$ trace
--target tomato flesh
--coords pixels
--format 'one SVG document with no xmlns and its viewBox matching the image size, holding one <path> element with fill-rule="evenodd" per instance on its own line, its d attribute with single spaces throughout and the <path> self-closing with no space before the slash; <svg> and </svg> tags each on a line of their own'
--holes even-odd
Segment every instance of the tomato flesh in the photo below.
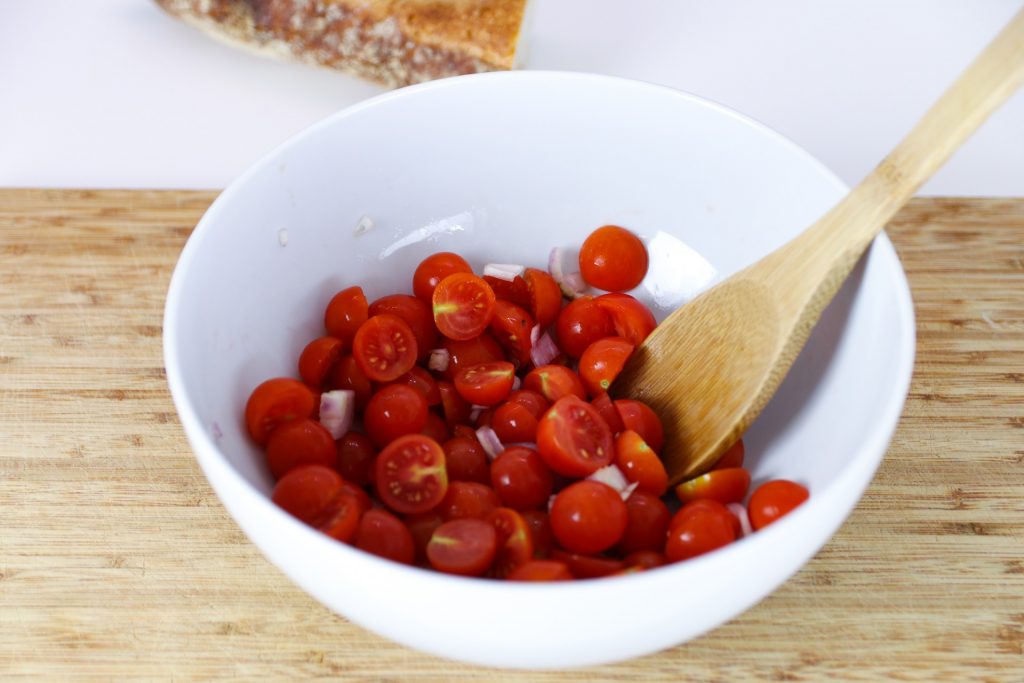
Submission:
<svg viewBox="0 0 1024 683">
<path fill-rule="evenodd" d="M 450 252 L 439 252 L 426 257 L 416 268 L 413 278 L 413 289 L 414 295 L 428 306 L 432 304 L 433 293 L 439 282 L 447 276 L 456 273 L 472 273 L 472 268 L 460 255 Z"/>
<path fill-rule="evenodd" d="M 391 384 L 383 387 L 373 395 L 368 403 L 363 416 L 364 429 L 376 447 L 382 448 L 401 436 L 420 433 L 426 427 L 428 410 L 423 394 L 408 386 L 401 384 Z"/>
<path fill-rule="evenodd" d="M 594 342 L 585 349 L 579 360 L 579 373 L 583 384 L 590 396 L 595 397 L 608 390 L 634 351 L 635 346 L 625 338 L 619 337 L 608 337 Z"/>
<path fill-rule="evenodd" d="M 657 324 L 652 312 L 642 303 L 631 295 L 615 292 L 599 296 L 593 301 L 596 305 L 607 313 L 610 318 L 616 335 L 625 338 L 635 346 L 639 346 L 654 329 Z"/>
<path fill-rule="evenodd" d="M 483 520 L 471 518 L 462 518 L 444 522 L 434 532 L 426 548 L 427 557 L 431 565 L 439 571 L 464 576 L 481 576 L 493 563 L 498 548 L 498 535 L 493 525 Z"/>
<path fill-rule="evenodd" d="M 612 435 L 606 423 L 592 406 L 574 396 L 566 396 L 555 402 L 540 421 L 537 432 L 537 445 L 540 455 L 551 470 L 563 475 L 573 477 L 584 477 L 611 463 L 615 453 Z"/>
<path fill-rule="evenodd" d="M 524 367 L 530 362 L 532 346 L 531 333 L 535 324 L 531 315 L 523 308 L 505 300 L 497 299 L 495 303 L 493 317 L 490 324 L 490 330 L 514 363 L 519 367 Z"/>
<path fill-rule="evenodd" d="M 439 342 L 439 334 L 434 322 L 429 306 L 415 297 L 408 295 L 397 294 L 383 297 L 370 304 L 368 312 L 371 317 L 382 314 L 390 314 L 402 319 L 409 327 L 416 341 L 417 357 L 420 360 L 426 359 L 432 349 L 436 348 Z"/>
<path fill-rule="evenodd" d="M 456 375 L 454 383 L 457 392 L 467 401 L 474 405 L 494 406 L 506 399 L 511 392 L 515 377 L 515 369 L 512 363 L 505 361 L 499 361 L 471 366 L 462 370 Z"/>
<path fill-rule="evenodd" d="M 438 283 L 433 294 L 433 316 L 437 327 L 444 336 L 457 340 L 466 340 L 479 336 L 489 325 L 494 314 L 495 298 L 493 290 L 484 280 L 470 273 L 454 273 L 446 277 Z"/>
<path fill-rule="evenodd" d="M 397 316 L 385 313 L 371 317 L 357 330 L 353 343 L 353 356 L 365 375 L 372 380 L 383 382 L 390 382 L 409 372 L 416 363 L 417 353 L 417 343 L 409 324 Z"/>
<path fill-rule="evenodd" d="M 645 491 L 659 497 L 665 493 L 668 487 L 668 475 L 663 463 L 654 451 L 637 432 L 627 429 L 616 438 L 615 445 L 616 454 L 615 461 L 628 480 L 638 484 L 638 490 Z"/>
<path fill-rule="evenodd" d="M 449 486 L 445 464 L 444 452 L 436 442 L 421 435 L 413 434 L 398 438 L 381 451 L 376 460 L 376 487 L 380 499 L 393 510 L 406 514 L 426 512 L 440 503 L 448 491 Z"/>
</svg>

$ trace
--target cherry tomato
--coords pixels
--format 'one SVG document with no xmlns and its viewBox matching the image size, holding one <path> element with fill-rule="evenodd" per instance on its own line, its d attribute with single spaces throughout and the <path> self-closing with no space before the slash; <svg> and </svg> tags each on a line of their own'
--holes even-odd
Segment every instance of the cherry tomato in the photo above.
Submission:
<svg viewBox="0 0 1024 683">
<path fill-rule="evenodd" d="M 638 491 L 645 491 L 656 496 L 662 496 L 668 488 L 668 475 L 662 462 L 656 453 L 648 446 L 637 432 L 627 429 L 616 438 L 615 445 L 616 454 L 615 462 L 629 481 L 638 483 Z"/>
<path fill-rule="evenodd" d="M 591 343 L 584 351 L 579 360 L 579 374 L 583 384 L 590 396 L 596 396 L 608 390 L 622 369 L 634 350 L 635 346 L 623 337 L 608 337 Z"/>
<path fill-rule="evenodd" d="M 637 551 L 627 555 L 622 559 L 627 568 L 651 569 L 663 566 L 668 562 L 664 554 L 659 551 Z"/>
<path fill-rule="evenodd" d="M 458 372 L 465 368 L 484 363 L 490 362 L 505 361 L 505 356 L 500 345 L 493 336 L 486 332 L 470 340 L 453 340 L 446 338 L 442 338 L 442 347 L 449 351 L 450 357 L 448 369 L 441 373 L 442 377 L 451 382 Z"/>
<path fill-rule="evenodd" d="M 369 437 L 359 432 L 353 431 L 347 431 L 336 443 L 337 469 L 347 481 L 363 487 L 373 480 L 374 461 L 377 453 Z"/>
<path fill-rule="evenodd" d="M 656 495 L 637 490 L 625 501 L 628 512 L 628 523 L 625 533 L 617 545 L 617 549 L 624 554 L 640 551 L 660 551 L 664 549 L 669 522 L 672 516 L 667 505 Z"/>
<path fill-rule="evenodd" d="M 584 477 L 611 463 L 614 456 L 613 438 L 607 425 L 594 408 L 587 403 L 573 396 L 566 396 L 556 402 L 545 414 L 538 427 L 537 436 L 538 451 L 549 468 L 557 473 L 572 477 Z"/>
<path fill-rule="evenodd" d="M 335 539 L 344 542 L 349 542 L 354 538 L 361 518 L 365 510 L 360 500 L 354 495 L 343 490 L 321 513 L 313 524 L 318 530 Z"/>
<path fill-rule="evenodd" d="M 445 420 L 449 427 L 455 427 L 456 425 L 468 423 L 471 411 L 471 405 L 460 396 L 451 382 L 442 381 L 438 381 L 438 388 Z"/>
<path fill-rule="evenodd" d="M 391 382 L 412 369 L 416 362 L 417 354 L 417 343 L 410 327 L 405 321 L 394 315 L 385 313 L 371 317 L 357 330 L 353 343 L 353 355 L 360 368 L 369 379 L 381 382 Z"/>
<path fill-rule="evenodd" d="M 523 388 L 539 393 L 548 401 L 553 403 L 565 396 L 573 395 L 581 399 L 586 399 L 586 390 L 578 375 L 567 367 L 559 365 L 544 365 L 535 368 L 528 373 L 523 381 Z"/>
<path fill-rule="evenodd" d="M 748 512 L 753 530 L 759 530 L 787 514 L 809 498 L 809 492 L 805 487 L 792 481 L 779 479 L 766 482 L 758 487 L 751 496 L 748 505 Z"/>
<path fill-rule="evenodd" d="M 513 446 L 505 449 L 490 465 L 491 485 L 505 506 L 518 510 L 542 507 L 546 505 L 554 487 L 553 474 L 536 450 L 519 446 Z"/>
<path fill-rule="evenodd" d="M 290 470 L 297 466 L 314 464 L 333 467 L 337 464 L 337 454 L 334 441 L 329 431 L 318 422 L 306 418 L 285 423 L 281 425 L 271 433 L 266 446 L 266 455 L 269 468 L 275 479 L 279 479 Z"/>
<path fill-rule="evenodd" d="M 422 394 L 409 386 L 400 384 L 391 384 L 383 387 L 370 398 L 363 416 L 364 429 L 374 445 L 380 448 L 402 436 L 421 432 L 426 425 L 428 409 Z"/>
<path fill-rule="evenodd" d="M 526 389 L 519 389 L 512 392 L 506 401 L 517 403 L 525 407 L 535 417 L 539 419 L 550 406 L 550 402 L 546 399 L 540 393 Z"/>
<path fill-rule="evenodd" d="M 330 468 L 320 465 L 304 465 L 291 470 L 277 482 L 272 492 L 271 498 L 274 503 L 293 516 L 308 524 L 312 524 L 342 492 L 343 479 L 337 472 Z"/>
<path fill-rule="evenodd" d="M 446 522 L 452 519 L 467 518 L 485 519 L 495 509 L 500 507 L 501 503 L 496 493 L 489 486 L 475 482 L 461 481 L 453 481 L 449 485 L 447 493 L 438 505 L 436 510 Z"/>
<path fill-rule="evenodd" d="M 326 336 L 315 339 L 306 346 L 300 356 L 298 366 L 299 374 L 303 381 L 313 387 L 323 387 L 330 371 L 343 353 L 344 343 L 338 338 Z"/>
<path fill-rule="evenodd" d="M 549 556 L 554 546 L 554 538 L 551 529 L 547 512 L 542 510 L 524 510 L 520 513 L 529 528 L 535 559 L 544 559 Z"/>
<path fill-rule="evenodd" d="M 554 537 L 563 548 L 576 553 L 591 554 L 602 552 L 619 542 L 626 530 L 628 522 L 628 510 L 619 493 L 606 484 L 589 480 L 581 480 L 569 485 L 556 495 L 550 509 L 549 518 Z"/>
<path fill-rule="evenodd" d="M 661 450 L 664 442 L 664 431 L 659 417 L 650 407 L 640 401 L 629 399 L 621 399 L 613 401 L 625 428 L 637 432 L 647 445 L 658 454 Z"/>
<path fill-rule="evenodd" d="M 609 291 L 619 292 L 635 288 L 645 277 L 648 267 L 648 255 L 645 245 L 634 233 L 619 226 L 607 225 L 592 232 L 584 241 L 579 254 L 580 271 L 585 281 L 592 286 Z"/>
<path fill-rule="evenodd" d="M 551 560 L 530 560 L 517 568 L 506 577 L 510 581 L 560 581 L 573 580 L 573 577 L 567 565 L 563 562 Z"/>
<path fill-rule="evenodd" d="M 338 360 L 333 367 L 330 374 L 329 386 L 333 389 L 339 389 L 352 390 L 355 395 L 355 405 L 357 411 L 363 411 L 373 392 L 372 383 L 352 355 L 345 355 Z"/>
<path fill-rule="evenodd" d="M 426 548 L 434 532 L 444 521 L 434 510 L 428 512 L 405 516 L 403 520 L 413 539 L 416 561 L 422 563 L 427 563 Z"/>
<path fill-rule="evenodd" d="M 450 482 L 461 481 L 469 481 L 484 484 L 490 484 L 490 465 L 486 454 L 476 438 L 456 437 L 443 443 L 448 477 Z"/>
<path fill-rule="evenodd" d="M 412 564 L 415 558 L 415 546 L 411 533 L 399 518 L 384 509 L 377 508 L 366 511 L 362 516 L 354 538 L 354 546 L 369 553 L 404 564 Z"/>
<path fill-rule="evenodd" d="M 451 428 L 453 438 L 457 437 L 462 438 L 466 438 L 474 441 L 478 441 L 475 429 L 467 424 L 458 424 Z"/>
<path fill-rule="evenodd" d="M 621 560 L 615 558 L 569 552 L 556 549 L 551 553 L 551 559 L 565 563 L 574 577 L 579 579 L 598 578 L 611 575 L 623 570 L 625 566 Z"/>
<path fill-rule="evenodd" d="M 506 399 L 511 392 L 515 376 L 515 369 L 512 363 L 505 361 L 498 361 L 489 363 L 474 365 L 459 371 L 455 378 L 454 385 L 458 393 L 467 401 L 475 405 L 494 406 Z"/>
<path fill-rule="evenodd" d="M 464 340 L 479 336 L 489 325 L 494 314 L 495 298 L 493 290 L 484 280 L 470 273 L 456 273 L 443 278 L 435 289 L 433 296 L 433 313 L 435 324 L 442 334 L 451 339 Z"/>
<path fill-rule="evenodd" d="M 482 278 L 491 286 L 496 298 L 513 304 L 528 311 L 533 309 L 529 287 L 523 277 L 519 276 L 514 277 L 511 281 L 496 277 L 486 275 Z"/>
<path fill-rule="evenodd" d="M 481 576 L 490 566 L 494 560 L 498 544 L 495 527 L 483 520 L 468 518 L 446 521 L 435 530 L 427 546 L 426 553 L 431 566 L 442 572 L 465 576 Z"/>
<path fill-rule="evenodd" d="M 562 295 L 561 290 L 557 283 L 549 273 L 535 268 L 526 268 L 523 277 L 526 283 L 530 297 L 530 309 L 536 324 L 540 325 L 543 330 L 555 322 L 562 308 Z"/>
<path fill-rule="evenodd" d="M 485 520 L 493 526 L 497 534 L 497 552 L 492 565 L 491 575 L 499 578 L 503 578 L 520 566 L 533 558 L 534 551 L 531 533 L 526 521 L 519 512 L 507 507 L 496 508 Z"/>
<path fill-rule="evenodd" d="M 355 286 L 339 291 L 326 306 L 324 322 L 328 335 L 341 339 L 346 347 L 350 347 L 355 334 L 358 329 L 369 317 L 367 300 L 360 286 Z"/>
<path fill-rule="evenodd" d="M 599 296 L 594 300 L 595 304 L 609 315 L 616 335 L 627 339 L 635 346 L 639 346 L 657 325 L 655 318 L 649 309 L 636 298 L 624 293 L 610 293 Z"/>
<path fill-rule="evenodd" d="M 532 349 L 531 332 L 535 324 L 533 319 L 527 311 L 521 307 L 498 298 L 495 302 L 494 314 L 490 324 L 490 329 L 512 361 L 519 367 L 523 367 L 530 362 Z"/>
<path fill-rule="evenodd" d="M 495 431 L 501 443 L 535 443 L 538 420 L 527 407 L 518 402 L 506 401 L 496 408 L 491 418 L 491 426 Z"/>
<path fill-rule="evenodd" d="M 739 439 L 721 456 L 712 468 L 712 470 L 723 469 L 737 467 L 742 467 L 744 460 L 745 452 L 745 448 L 743 440 Z"/>
<path fill-rule="evenodd" d="M 680 501 L 684 504 L 697 499 L 712 499 L 724 504 L 743 501 L 749 489 L 751 479 L 748 471 L 741 467 L 714 470 L 679 484 L 675 488 L 675 492 Z"/>
<path fill-rule="evenodd" d="M 600 393 L 590 403 L 598 412 L 608 425 L 614 436 L 617 435 L 625 429 L 622 419 L 611 398 L 607 393 Z"/>
<path fill-rule="evenodd" d="M 397 378 L 393 383 L 405 384 L 413 388 L 422 393 L 428 406 L 433 406 L 441 403 L 441 397 L 437 381 L 429 371 L 420 366 L 414 366 L 410 371 Z"/>
<path fill-rule="evenodd" d="M 311 417 L 318 407 L 317 398 L 311 390 L 300 381 L 288 378 L 275 378 L 263 382 L 254 389 L 247 402 L 245 410 L 245 421 L 250 435 L 259 445 L 265 445 L 274 429 L 285 422 Z"/>
<path fill-rule="evenodd" d="M 685 560 L 711 551 L 733 542 L 736 538 L 735 519 L 725 506 L 716 501 L 705 499 L 689 503 L 681 508 L 670 520 L 668 538 L 665 548 L 665 555 L 670 562 Z"/>
<path fill-rule="evenodd" d="M 444 452 L 436 442 L 419 434 L 411 434 L 396 439 L 380 452 L 376 460 L 376 489 L 381 500 L 390 508 L 401 513 L 416 513 L 428 511 L 440 503 L 447 493 L 449 486 L 445 465 Z"/>
<path fill-rule="evenodd" d="M 591 296 L 581 296 L 570 303 L 559 313 L 555 330 L 559 347 L 572 358 L 578 359 L 589 345 L 597 340 L 615 335 L 616 333 L 612 318 L 606 310 L 597 304 Z"/>
<path fill-rule="evenodd" d="M 417 266 L 413 278 L 413 291 L 416 297 L 422 301 L 428 306 L 432 305 L 433 292 L 439 282 L 447 276 L 454 273 L 472 273 L 472 268 L 460 255 L 450 252 L 438 252 L 427 257 Z"/>
<path fill-rule="evenodd" d="M 426 423 L 423 429 L 419 433 L 432 439 L 440 444 L 448 440 L 451 436 L 450 431 L 444 419 L 439 415 L 432 411 L 427 411 Z"/>
<path fill-rule="evenodd" d="M 437 348 L 439 341 L 439 334 L 434 322 L 429 306 L 413 296 L 401 294 L 396 294 L 383 297 L 371 303 L 368 310 L 371 317 L 385 313 L 397 316 L 409 325 L 416 340 L 417 356 L 418 360 L 425 360 L 429 355 L 432 349 Z"/>
</svg>

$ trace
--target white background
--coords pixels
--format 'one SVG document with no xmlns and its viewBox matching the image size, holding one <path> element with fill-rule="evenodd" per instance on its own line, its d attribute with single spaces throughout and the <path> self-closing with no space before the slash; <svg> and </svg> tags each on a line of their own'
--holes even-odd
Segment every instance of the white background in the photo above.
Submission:
<svg viewBox="0 0 1024 683">
<path fill-rule="evenodd" d="M 380 92 L 378 87 L 341 74 L 262 58 L 224 45 L 165 15 L 150 0 L 0 0 L 0 186 L 221 188 L 281 141 L 336 110 Z M 1018 0 L 537 0 L 527 68 L 579 70 L 622 75 L 670 85 L 715 100 L 758 119 L 804 146 L 850 183 L 856 182 L 883 156 L 1022 3 Z M 1024 93 L 1017 93 L 923 190 L 923 194 L 1024 196 Z"/>
</svg>

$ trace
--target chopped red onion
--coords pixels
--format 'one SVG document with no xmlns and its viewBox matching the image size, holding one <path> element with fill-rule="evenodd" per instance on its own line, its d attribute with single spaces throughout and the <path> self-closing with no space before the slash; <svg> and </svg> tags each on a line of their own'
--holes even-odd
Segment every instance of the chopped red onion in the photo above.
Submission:
<svg viewBox="0 0 1024 683">
<path fill-rule="evenodd" d="M 353 232 L 354 236 L 359 236 L 371 230 L 375 227 L 374 221 L 368 215 L 363 215 L 359 220 L 356 225 Z"/>
<path fill-rule="evenodd" d="M 476 432 L 477 438 L 487 455 L 490 461 L 494 461 L 504 449 L 504 448 L 495 431 L 490 427 L 485 426 L 477 429 Z"/>
<path fill-rule="evenodd" d="M 516 277 L 521 277 L 525 272 L 525 267 L 517 264 L 503 264 L 491 263 L 484 266 L 482 275 L 495 277 L 504 281 L 513 282 Z"/>
<path fill-rule="evenodd" d="M 444 372 L 448 369 L 450 361 L 450 353 L 445 347 L 431 350 L 428 362 L 428 369 L 439 372 Z"/>
<path fill-rule="evenodd" d="M 539 324 L 531 328 L 530 336 L 531 346 L 536 344 L 540 337 L 542 330 Z"/>
<path fill-rule="evenodd" d="M 740 523 L 742 538 L 753 533 L 752 527 L 747 510 L 741 503 L 729 503 L 726 506 L 733 515 L 737 517 Z"/>
<path fill-rule="evenodd" d="M 558 247 L 554 247 L 549 254 L 548 269 L 553 278 L 559 286 L 562 293 L 566 298 L 573 299 L 587 291 L 589 287 L 578 270 L 578 253 L 574 250 Z"/>
<path fill-rule="evenodd" d="M 477 405 L 473 404 L 470 409 L 469 418 L 470 421 L 475 423 L 484 410 L 488 408 L 485 406 Z"/>
<path fill-rule="evenodd" d="M 624 491 L 630 484 L 624 474 L 618 466 L 614 464 L 610 464 L 597 470 L 586 477 L 587 480 L 597 481 L 606 484 L 618 492 Z"/>
<path fill-rule="evenodd" d="M 354 390 L 334 390 L 321 394 L 319 418 L 320 422 L 331 434 L 334 439 L 338 439 L 351 429 L 354 418 L 355 394 Z"/>
<path fill-rule="evenodd" d="M 519 390 L 522 386 L 522 382 L 521 378 L 516 374 L 513 379 L 512 390 L 513 391 Z"/>
<path fill-rule="evenodd" d="M 530 355 L 534 366 L 538 367 L 548 364 L 558 356 L 560 352 L 557 346 L 547 332 L 544 332 L 532 346 Z"/>
<path fill-rule="evenodd" d="M 633 493 L 639 486 L 639 482 L 632 482 L 624 489 L 620 491 L 620 495 L 623 501 L 627 501 Z"/>
</svg>

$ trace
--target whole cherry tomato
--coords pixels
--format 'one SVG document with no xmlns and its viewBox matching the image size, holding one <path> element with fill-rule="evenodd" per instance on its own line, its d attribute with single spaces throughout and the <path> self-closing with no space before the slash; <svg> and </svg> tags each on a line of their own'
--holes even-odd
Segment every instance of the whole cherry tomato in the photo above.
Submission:
<svg viewBox="0 0 1024 683">
<path fill-rule="evenodd" d="M 331 468 L 320 465 L 304 465 L 290 470 L 276 483 L 271 496 L 272 501 L 288 513 L 305 522 L 311 524 L 319 518 L 322 514 L 342 492 L 343 478 Z"/>
<path fill-rule="evenodd" d="M 537 451 L 530 448 L 519 446 L 513 446 L 505 449 L 491 464 L 490 469 L 492 486 L 505 506 L 518 510 L 542 507 L 546 505 L 554 487 L 554 476 Z"/>
<path fill-rule="evenodd" d="M 417 266 L 413 278 L 413 289 L 415 296 L 428 306 L 432 305 L 433 292 L 439 282 L 450 274 L 457 273 L 472 273 L 472 268 L 460 255 L 450 252 L 438 252 L 427 257 Z"/>
<path fill-rule="evenodd" d="M 660 419 L 655 411 L 646 404 L 640 401 L 629 399 L 621 399 L 613 401 L 625 428 L 637 432 L 647 445 L 656 453 L 660 453 L 664 442 L 664 431 Z"/>
<path fill-rule="evenodd" d="M 449 481 L 469 481 L 484 484 L 490 484 L 490 464 L 483 448 L 475 438 L 455 437 L 443 443 L 442 447 L 445 453 L 446 464 Z"/>
<path fill-rule="evenodd" d="M 556 494 L 549 513 L 551 527 L 555 538 L 562 547 L 572 552 L 587 554 L 599 553 L 615 545 L 624 535 L 628 522 L 628 511 L 618 492 L 607 485 L 596 481 L 582 480 L 569 485 Z"/>
<path fill-rule="evenodd" d="M 305 347 L 300 356 L 298 366 L 299 374 L 303 381 L 310 386 L 319 388 L 323 386 L 331 370 L 343 353 L 344 345 L 341 339 L 325 336 L 313 340 Z"/>
<path fill-rule="evenodd" d="M 518 443 L 535 443 L 538 423 L 538 418 L 533 415 L 528 408 L 520 403 L 508 400 L 499 405 L 491 416 L 491 425 L 501 442 L 505 444 Z"/>
<path fill-rule="evenodd" d="M 607 225 L 592 232 L 583 243 L 579 256 L 580 271 L 585 281 L 592 286 L 612 292 L 621 292 L 638 286 L 645 276 L 648 268 L 648 255 L 645 245 L 634 233 L 619 226 Z"/>
<path fill-rule="evenodd" d="M 758 487 L 751 495 L 748 505 L 748 512 L 753 530 L 759 530 L 787 514 L 809 498 L 809 492 L 805 487 L 795 482 L 780 479 L 766 482 Z"/>
<path fill-rule="evenodd" d="M 652 312 L 641 302 L 630 295 L 622 293 L 608 293 L 600 296 L 593 300 L 596 306 L 605 311 L 611 319 L 615 335 L 626 338 L 635 346 L 639 346 L 654 329 L 657 324 Z"/>
<path fill-rule="evenodd" d="M 667 505 L 656 495 L 637 490 L 625 501 L 628 512 L 628 523 L 625 533 L 616 546 L 623 555 L 639 551 L 662 551 L 665 546 L 671 514 Z"/>
<path fill-rule="evenodd" d="M 356 331 L 368 318 L 368 306 L 366 298 L 361 287 L 355 286 L 340 291 L 331 299 L 326 308 L 324 321 L 328 335 L 341 339 L 346 347 L 350 347 Z"/>
<path fill-rule="evenodd" d="M 410 434 L 418 434 L 426 426 L 428 409 L 422 394 L 409 386 L 401 384 L 392 384 L 384 386 L 371 397 L 363 416 L 364 428 L 374 445 L 380 448 L 402 436 Z"/>
</svg>

